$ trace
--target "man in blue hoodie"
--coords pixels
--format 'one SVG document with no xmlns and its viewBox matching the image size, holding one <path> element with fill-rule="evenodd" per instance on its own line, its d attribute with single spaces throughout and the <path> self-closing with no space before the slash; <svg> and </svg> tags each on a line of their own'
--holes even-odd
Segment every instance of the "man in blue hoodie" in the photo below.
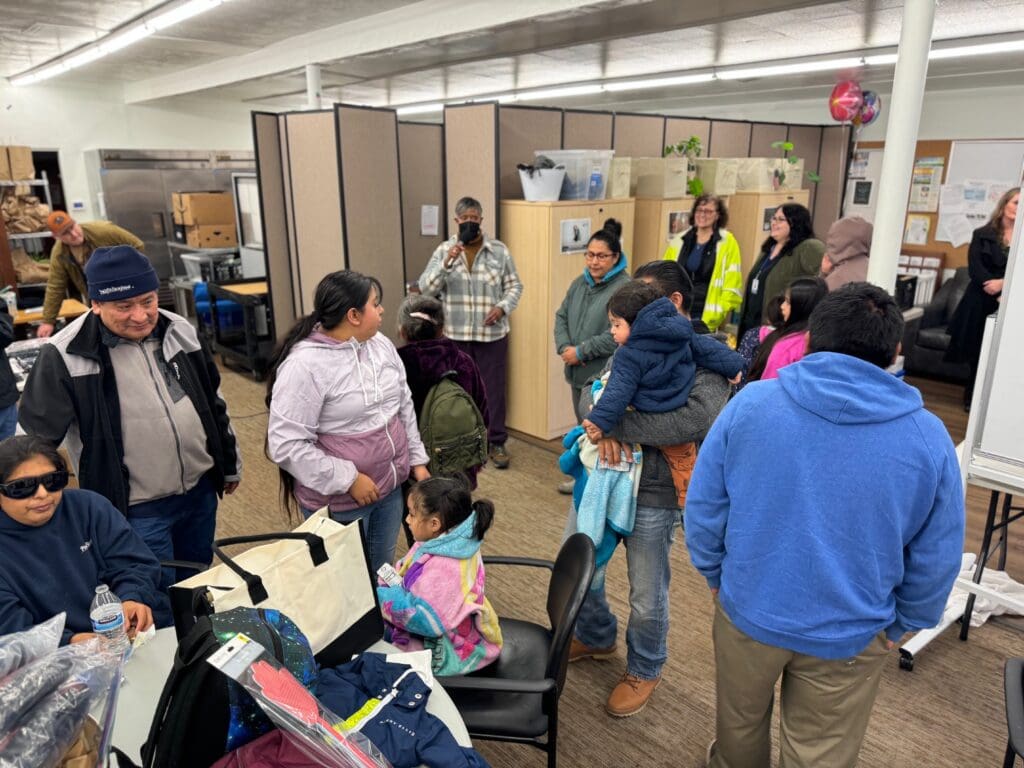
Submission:
<svg viewBox="0 0 1024 768">
<path fill-rule="evenodd" d="M 807 357 L 780 371 L 778 379 L 751 384 L 723 410 L 702 446 L 690 487 L 684 519 L 690 558 L 717 598 L 713 631 L 716 659 L 717 737 L 710 750 L 712 768 L 770 765 L 770 717 L 776 683 L 781 675 L 780 745 L 782 765 L 854 766 L 889 652 L 905 633 L 937 624 L 960 564 L 964 532 L 964 497 L 955 449 L 940 419 L 924 410 L 920 393 L 884 370 L 897 356 L 904 323 L 899 308 L 884 290 L 865 283 L 852 283 L 827 296 L 811 314 Z"/>
</svg>

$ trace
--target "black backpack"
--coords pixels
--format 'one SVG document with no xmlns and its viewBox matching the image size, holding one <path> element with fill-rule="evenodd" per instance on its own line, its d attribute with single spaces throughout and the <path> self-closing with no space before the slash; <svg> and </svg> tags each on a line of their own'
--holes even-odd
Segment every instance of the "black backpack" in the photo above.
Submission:
<svg viewBox="0 0 1024 768">
<path fill-rule="evenodd" d="M 455 380 L 456 371 L 448 371 L 427 393 L 419 418 L 418 424 L 421 437 L 429 458 L 428 469 L 432 475 L 451 475 L 485 463 L 488 453 L 487 430 L 481 413 L 470 395 Z"/>
<path fill-rule="evenodd" d="M 179 644 L 171 671 L 161 694 L 147 740 L 141 750 L 143 768 L 208 768 L 228 752 L 228 735 L 233 715 L 253 730 L 248 736 L 254 738 L 273 727 L 244 689 L 207 662 L 207 658 L 219 649 L 233 632 L 243 632 L 268 650 L 301 681 L 307 684 L 310 674 L 316 676 L 316 664 L 307 642 L 293 623 L 277 611 L 249 608 L 237 608 L 211 617 L 201 617 Z"/>
</svg>

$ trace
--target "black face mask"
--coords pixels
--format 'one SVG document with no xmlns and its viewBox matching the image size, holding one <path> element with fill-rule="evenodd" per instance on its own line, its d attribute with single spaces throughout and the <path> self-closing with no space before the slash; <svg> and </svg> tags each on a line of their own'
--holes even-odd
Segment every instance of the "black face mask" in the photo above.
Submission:
<svg viewBox="0 0 1024 768">
<path fill-rule="evenodd" d="M 458 240 L 464 245 L 471 243 L 480 235 L 480 223 L 473 221 L 467 221 L 459 223 L 459 231 Z"/>
</svg>

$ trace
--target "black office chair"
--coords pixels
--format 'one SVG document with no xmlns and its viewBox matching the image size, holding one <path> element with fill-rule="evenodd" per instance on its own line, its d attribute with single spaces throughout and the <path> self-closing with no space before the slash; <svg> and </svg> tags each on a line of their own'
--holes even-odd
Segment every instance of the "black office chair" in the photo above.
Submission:
<svg viewBox="0 0 1024 768">
<path fill-rule="evenodd" d="M 961 382 L 970 378 L 970 366 L 965 363 L 954 364 L 945 362 L 944 357 L 951 341 L 948 326 L 970 282 L 967 267 L 957 268 L 953 277 L 944 282 L 925 309 L 916 334 L 904 339 L 905 368 L 907 373 L 941 378 Z"/>
<path fill-rule="evenodd" d="M 1006 714 L 1008 731 L 1008 739 L 1003 768 L 1013 768 L 1018 755 L 1024 756 L 1024 658 L 1011 658 L 1006 661 L 1004 671 L 1004 679 Z"/>
<path fill-rule="evenodd" d="M 531 622 L 503 617 L 499 618 L 503 639 L 502 653 L 494 663 L 471 675 L 439 678 L 456 705 L 472 738 L 531 744 L 547 752 L 549 768 L 557 766 L 558 702 L 565 683 L 570 645 L 579 611 L 590 587 L 595 567 L 594 544 L 585 534 L 576 533 L 565 541 L 554 563 L 530 558 L 504 557 L 484 557 L 485 565 L 518 565 L 551 569 L 546 608 L 551 628 Z"/>
</svg>

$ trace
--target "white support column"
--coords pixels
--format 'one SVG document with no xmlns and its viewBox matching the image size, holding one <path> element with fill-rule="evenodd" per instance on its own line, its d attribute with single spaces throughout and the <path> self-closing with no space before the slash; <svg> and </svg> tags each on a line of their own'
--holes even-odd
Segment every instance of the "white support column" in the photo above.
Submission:
<svg viewBox="0 0 1024 768">
<path fill-rule="evenodd" d="M 899 252 L 901 248 L 927 71 L 936 0 L 906 0 L 903 17 L 892 95 L 890 101 L 874 226 L 874 231 L 867 280 L 891 292 L 895 286 Z"/>
<path fill-rule="evenodd" d="M 307 101 L 306 108 L 310 110 L 319 110 L 321 107 L 321 73 L 319 64 L 305 64 Z"/>
</svg>

